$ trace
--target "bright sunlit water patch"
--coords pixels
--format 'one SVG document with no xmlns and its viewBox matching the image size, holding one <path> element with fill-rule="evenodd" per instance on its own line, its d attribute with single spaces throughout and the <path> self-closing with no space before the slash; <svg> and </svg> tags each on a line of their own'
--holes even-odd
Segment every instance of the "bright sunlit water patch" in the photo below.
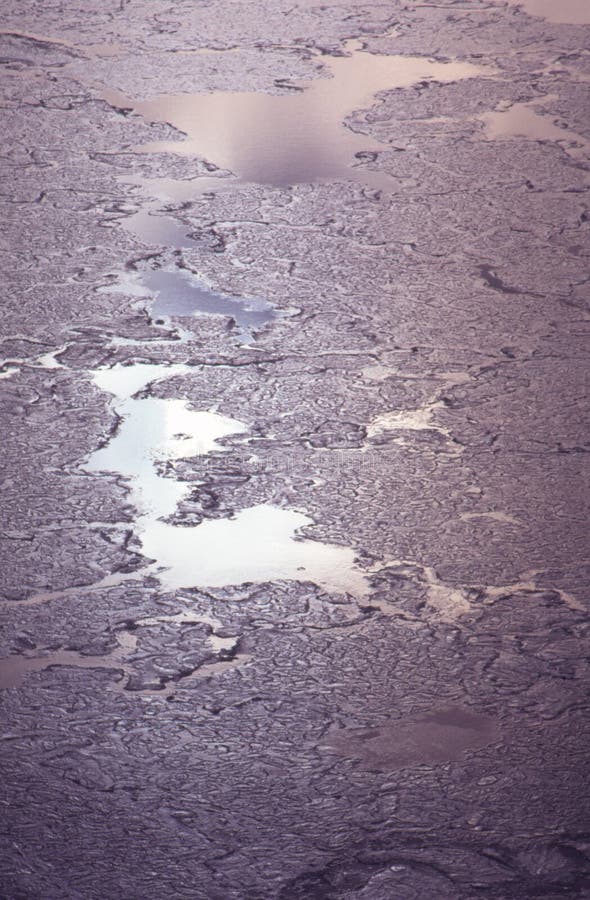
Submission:
<svg viewBox="0 0 590 900">
<path fill-rule="evenodd" d="M 108 444 L 92 454 L 85 467 L 87 471 L 117 473 L 128 481 L 131 501 L 138 513 L 136 524 L 144 555 L 155 561 L 154 568 L 161 582 L 169 588 L 211 587 L 278 580 L 310 581 L 329 591 L 360 596 L 367 592 L 367 580 L 355 564 L 354 551 L 350 548 L 298 538 L 297 530 L 313 521 L 300 512 L 262 504 L 245 509 L 231 518 L 206 521 L 192 528 L 168 522 L 180 503 L 200 482 L 181 482 L 165 472 L 166 463 L 226 449 L 219 441 L 230 436 L 238 436 L 248 431 L 245 424 L 212 411 L 191 410 L 185 400 L 154 397 L 146 389 L 155 381 L 190 372 L 189 366 L 140 364 L 127 366 L 119 365 L 94 372 L 94 384 L 114 395 L 112 407 L 121 420 L 118 429 Z"/>
<path fill-rule="evenodd" d="M 93 374 L 93 380 L 98 388 L 114 395 L 120 400 L 125 400 L 131 397 L 154 382 L 185 374 L 190 371 L 190 367 L 182 364 L 174 364 L 167 366 L 160 364 L 136 364 L 124 365 L 118 364 L 108 368 L 95 370 Z"/>
<path fill-rule="evenodd" d="M 113 408 L 122 421 L 113 439 L 106 446 L 93 453 L 86 466 L 87 470 L 115 472 L 129 479 L 132 503 L 147 520 L 173 515 L 179 501 L 189 492 L 191 485 L 160 474 L 157 463 L 206 454 L 221 448 L 217 441 L 229 435 L 247 431 L 245 424 L 210 411 L 192 411 L 185 400 L 133 396 L 153 381 L 185 373 L 189 367 L 179 366 L 138 365 L 134 366 L 118 366 L 96 372 L 94 380 L 97 386 L 114 394 L 117 398 Z"/>
<path fill-rule="evenodd" d="M 191 485 L 158 474 L 157 463 L 206 454 L 221 447 L 216 443 L 218 439 L 247 430 L 243 424 L 211 412 L 190 410 L 184 400 L 148 397 L 137 399 L 128 399 L 117 405 L 116 410 L 123 420 L 115 438 L 104 448 L 94 453 L 86 468 L 96 471 L 113 471 L 128 477 L 132 486 L 132 501 L 136 507 L 152 517 L 173 515 L 179 501 L 188 493 Z"/>
<path fill-rule="evenodd" d="M 178 250 L 199 247 L 199 242 L 191 237 L 186 226 L 172 216 L 163 215 L 150 212 L 148 209 L 143 209 L 130 216 L 121 219 L 120 223 L 123 228 L 132 234 L 141 237 L 145 242 L 166 247 L 171 247 Z"/>
</svg>

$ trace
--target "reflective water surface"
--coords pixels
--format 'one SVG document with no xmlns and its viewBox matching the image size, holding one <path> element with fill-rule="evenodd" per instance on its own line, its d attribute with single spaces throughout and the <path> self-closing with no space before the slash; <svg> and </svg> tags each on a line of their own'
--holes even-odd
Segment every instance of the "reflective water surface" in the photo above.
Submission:
<svg viewBox="0 0 590 900">
<path fill-rule="evenodd" d="M 493 718 L 459 707 L 449 707 L 411 718 L 400 719 L 376 728 L 354 729 L 333 729 L 328 735 L 324 746 L 342 755 L 358 759 L 362 767 L 371 770 L 392 770 L 419 765 L 437 765 L 458 759 L 466 751 L 484 747 L 498 739 L 500 735 Z"/>
<path fill-rule="evenodd" d="M 206 521 L 192 528 L 163 521 L 174 513 L 178 503 L 200 484 L 179 481 L 165 471 L 166 462 L 222 450 L 219 439 L 247 432 L 246 424 L 211 411 L 192 411 L 185 400 L 145 396 L 146 388 L 156 380 L 188 373 L 189 367 L 182 365 L 165 366 L 139 364 L 98 370 L 93 377 L 97 387 L 114 394 L 113 409 L 122 420 L 110 443 L 92 454 L 86 465 L 88 471 L 114 472 L 128 479 L 131 501 L 138 511 L 136 524 L 144 555 L 154 560 L 159 580 L 169 588 L 211 587 L 281 579 L 313 582 L 330 591 L 361 596 L 368 591 L 368 581 L 355 564 L 354 551 L 349 548 L 298 538 L 296 530 L 313 522 L 301 512 L 262 504 L 243 510 L 231 518 Z"/>
<path fill-rule="evenodd" d="M 361 596 L 368 592 L 367 581 L 354 564 L 355 553 L 349 548 L 296 538 L 296 530 L 312 523 L 312 519 L 298 512 L 263 504 L 242 510 L 233 518 L 205 522 L 193 528 L 178 528 L 159 521 L 142 522 L 142 543 L 144 551 L 150 558 L 155 558 L 167 568 L 159 576 L 166 586 L 173 589 L 193 586 L 216 587 L 247 582 L 268 582 L 278 580 L 310 581 L 330 591 Z"/>
<path fill-rule="evenodd" d="M 507 0 L 512 5 L 519 6 L 531 15 L 541 17 L 555 23 L 572 24 L 590 24 L 590 0 Z"/>
<path fill-rule="evenodd" d="M 279 311 L 270 303 L 260 298 L 234 296 L 217 292 L 188 269 L 176 268 L 144 269 L 138 272 L 119 274 L 117 282 L 100 289 L 110 293 L 121 293 L 151 300 L 146 306 L 152 319 L 159 323 L 170 324 L 169 319 L 173 317 L 191 317 L 199 315 L 223 316 L 235 321 L 237 336 L 244 343 L 252 343 L 257 333 L 276 318 L 292 315 L 297 311 L 293 308 Z"/>
<path fill-rule="evenodd" d="M 500 109 L 484 114 L 480 117 L 485 126 L 485 134 L 488 139 L 497 140 L 508 139 L 516 137 L 534 141 L 544 141 L 557 142 L 570 156 L 587 158 L 590 148 L 590 142 L 583 136 L 563 126 L 556 124 L 551 114 L 543 114 L 541 110 L 537 111 L 536 107 L 543 103 L 550 103 L 556 97 L 546 96 L 532 103 L 516 103 L 505 109 Z"/>
<path fill-rule="evenodd" d="M 245 341 L 252 341 L 254 331 L 259 330 L 275 318 L 277 314 L 271 304 L 261 299 L 233 297 L 216 292 L 188 271 L 176 268 L 171 270 L 166 269 L 148 270 L 143 274 L 141 282 L 149 292 L 156 298 L 151 308 L 151 316 L 156 319 L 174 316 L 192 316 L 198 314 L 224 315 L 232 318 L 237 324 L 240 337 Z"/>
<path fill-rule="evenodd" d="M 249 92 L 223 92 L 165 95 L 146 101 L 134 101 L 112 91 L 103 93 L 108 102 L 130 107 L 150 121 L 166 122 L 187 135 L 186 140 L 149 143 L 138 148 L 145 152 L 170 152 L 198 156 L 234 173 L 244 182 L 284 186 L 321 180 L 352 180 L 384 188 L 390 183 L 387 176 L 354 164 L 357 152 L 384 149 L 384 145 L 347 127 L 343 122 L 353 111 L 370 106 L 380 91 L 409 86 L 424 80 L 447 82 L 492 73 L 491 69 L 460 62 L 439 62 L 420 57 L 378 55 L 360 51 L 358 41 L 349 41 L 345 46 L 348 55 L 322 58 L 331 76 L 303 83 L 290 93 L 279 95 Z M 208 186 L 217 179 L 207 178 Z"/>
<path fill-rule="evenodd" d="M 102 389 L 114 393 L 119 400 L 113 405 L 122 421 L 113 440 L 92 455 L 86 466 L 89 471 L 107 471 L 122 474 L 130 480 L 132 502 L 143 516 L 156 518 L 173 514 L 179 501 L 189 492 L 191 485 L 160 475 L 157 462 L 174 460 L 204 454 L 220 448 L 216 441 L 222 437 L 247 431 L 244 424 L 212 412 L 191 410 L 184 399 L 164 399 L 150 396 L 137 398 L 132 396 L 152 381 L 185 373 L 189 367 L 177 366 L 138 365 L 134 366 L 116 366 L 111 369 L 97 371 L 94 381 Z"/>
<path fill-rule="evenodd" d="M 187 232 L 187 226 L 183 225 L 179 220 L 169 216 L 151 213 L 149 209 L 145 209 L 126 217 L 120 221 L 121 226 L 126 230 L 140 237 L 146 242 L 178 249 L 188 249 L 200 246 Z"/>
<path fill-rule="evenodd" d="M 85 655 L 77 651 L 61 649 L 57 651 L 43 653 L 39 656 L 13 655 L 0 659 L 0 689 L 7 689 L 19 686 L 29 673 L 42 671 L 50 667 L 59 666 L 69 666 L 77 668 L 90 668 L 125 669 L 124 656 L 135 648 L 136 640 L 133 635 L 123 632 L 117 632 L 117 647 L 110 654 L 103 656 L 97 656 Z"/>
</svg>

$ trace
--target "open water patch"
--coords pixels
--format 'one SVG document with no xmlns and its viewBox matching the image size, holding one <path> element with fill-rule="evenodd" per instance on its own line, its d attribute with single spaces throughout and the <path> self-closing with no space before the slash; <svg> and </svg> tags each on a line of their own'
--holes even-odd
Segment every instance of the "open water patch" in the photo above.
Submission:
<svg viewBox="0 0 590 900">
<path fill-rule="evenodd" d="M 146 306 L 151 319 L 158 324 L 169 325 L 172 318 L 190 318 L 201 315 L 226 317 L 234 322 L 237 335 L 241 342 L 247 344 L 254 343 L 256 335 L 275 319 L 294 314 L 294 309 L 279 311 L 269 302 L 260 298 L 241 297 L 224 294 L 211 288 L 205 281 L 186 269 L 176 268 L 144 269 L 139 272 L 121 274 L 117 283 L 102 289 L 107 291 L 127 294 L 151 301 Z"/>
<path fill-rule="evenodd" d="M 0 659 L 0 690 L 19 687 L 28 675 L 33 672 L 41 672 L 53 667 L 67 667 L 95 669 L 103 668 L 125 670 L 127 667 L 124 661 L 125 654 L 135 649 L 136 639 L 133 635 L 120 631 L 117 635 L 117 647 L 109 654 L 101 656 L 85 655 L 79 652 L 65 649 L 51 652 L 46 651 L 37 656 L 16 654 Z"/>
<path fill-rule="evenodd" d="M 125 230 L 140 238 L 145 242 L 166 247 L 171 247 L 177 250 L 188 249 L 199 247 L 199 242 L 190 236 L 185 225 L 174 217 L 151 212 L 150 209 L 142 209 L 136 213 L 121 220 L 120 223 Z"/>
<path fill-rule="evenodd" d="M 590 3 L 586 0 L 507 0 L 512 5 L 520 7 L 531 16 L 540 17 L 557 24 L 590 24 Z"/>
<path fill-rule="evenodd" d="M 368 770 L 391 771 L 423 765 L 432 766 L 443 765 L 459 759 L 467 752 L 481 749 L 499 740 L 501 733 L 497 723 L 493 718 L 462 707 L 448 707 L 416 716 L 394 720 L 387 724 L 366 728 L 330 728 L 322 747 L 337 753 L 342 756 L 357 759 L 361 767 Z"/>
<path fill-rule="evenodd" d="M 131 489 L 131 501 L 145 520 L 173 515 L 177 505 L 189 492 L 193 485 L 167 477 L 161 473 L 160 463 L 205 454 L 222 448 L 216 441 L 231 434 L 238 434 L 247 431 L 246 425 L 210 410 L 196 411 L 189 408 L 186 400 L 137 395 L 155 381 L 186 374 L 191 369 L 187 366 L 179 364 L 168 366 L 140 364 L 128 366 L 120 365 L 95 372 L 94 382 L 100 388 L 114 394 L 113 410 L 122 419 L 115 435 L 107 445 L 93 453 L 85 467 L 89 471 L 115 472 L 128 479 Z"/>
<path fill-rule="evenodd" d="M 165 567 L 158 576 L 169 589 L 197 587 L 220 587 L 251 582 L 260 583 L 282 580 L 312 582 L 331 592 L 363 596 L 368 592 L 367 579 L 355 565 L 355 554 L 351 548 L 298 538 L 298 529 L 313 524 L 312 520 L 300 512 L 271 505 L 261 504 L 242 510 L 232 518 L 204 522 L 194 527 L 180 528 L 154 519 L 142 522 L 142 545 L 145 553 Z"/>
<path fill-rule="evenodd" d="M 131 109 L 151 122 L 165 122 L 186 135 L 185 140 L 152 142 L 135 149 L 141 152 L 160 152 L 196 156 L 238 176 L 233 184 L 251 183 L 278 186 L 327 181 L 354 181 L 376 188 L 387 189 L 391 183 L 387 175 L 359 164 L 358 153 L 385 150 L 386 145 L 345 125 L 346 118 L 356 110 L 370 107 L 380 91 L 409 87 L 422 81 L 453 82 L 461 79 L 493 74 L 494 70 L 464 62 L 442 62 L 422 57 L 377 54 L 363 51 L 360 41 L 347 41 L 342 55 L 321 57 L 329 76 L 290 86 L 296 89 L 284 94 L 230 91 L 188 94 L 170 94 L 143 101 L 135 101 L 113 90 L 104 90 L 103 96 L 110 104 Z M 190 179 L 186 184 L 188 195 L 194 196 L 199 188 L 199 179 Z M 215 189 L 211 182 L 228 180 L 205 177 L 204 190 Z"/>
<path fill-rule="evenodd" d="M 247 343 L 254 341 L 254 334 L 262 329 L 278 315 L 273 305 L 263 299 L 234 297 L 217 292 L 187 270 L 176 268 L 148 270 L 142 275 L 141 283 L 154 298 L 150 311 L 152 318 L 157 320 L 173 317 L 189 317 L 201 314 L 226 316 L 235 321 L 240 338 Z"/>
<path fill-rule="evenodd" d="M 570 156 L 587 160 L 590 154 L 590 141 L 582 135 L 556 123 L 557 116 L 537 111 L 535 107 L 556 99 L 556 95 L 548 95 L 528 103 L 514 103 L 484 114 L 479 117 L 484 124 L 485 136 L 488 140 L 508 140 L 521 139 L 531 141 L 556 143 Z"/>
<path fill-rule="evenodd" d="M 112 408 L 121 421 L 110 442 L 92 454 L 85 466 L 86 471 L 115 473 L 125 478 L 129 486 L 131 502 L 137 510 L 136 529 L 144 555 L 154 560 L 153 571 L 167 588 L 218 587 L 253 582 L 260 583 L 277 580 L 311 581 L 329 591 L 361 596 L 368 592 L 368 580 L 356 565 L 354 551 L 350 548 L 301 538 L 297 531 L 313 521 L 301 512 L 263 504 L 244 509 L 231 518 L 204 522 L 194 528 L 168 522 L 181 500 L 199 486 L 199 482 L 177 481 L 166 464 L 175 460 L 227 450 L 219 441 L 226 437 L 243 435 L 248 429 L 244 423 L 221 415 L 214 409 L 192 411 L 185 400 L 153 397 L 148 390 L 155 381 L 189 373 L 191 367 L 181 364 L 166 366 L 147 364 L 119 365 L 95 371 L 93 380 L 97 387 L 113 394 Z"/>
</svg>

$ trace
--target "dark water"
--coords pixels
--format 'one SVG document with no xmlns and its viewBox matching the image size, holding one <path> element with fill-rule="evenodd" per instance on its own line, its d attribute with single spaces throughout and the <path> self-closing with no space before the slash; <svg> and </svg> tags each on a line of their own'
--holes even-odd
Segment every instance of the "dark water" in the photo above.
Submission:
<svg viewBox="0 0 590 900">
<path fill-rule="evenodd" d="M 450 707 L 445 709 L 435 710 L 415 718 L 401 719 L 375 728 L 334 730 L 327 738 L 325 746 L 344 756 L 356 758 L 363 768 L 386 771 L 419 765 L 440 765 L 460 758 L 464 752 L 484 747 L 498 739 L 499 733 L 496 724 L 492 718 L 458 707 Z"/>
</svg>

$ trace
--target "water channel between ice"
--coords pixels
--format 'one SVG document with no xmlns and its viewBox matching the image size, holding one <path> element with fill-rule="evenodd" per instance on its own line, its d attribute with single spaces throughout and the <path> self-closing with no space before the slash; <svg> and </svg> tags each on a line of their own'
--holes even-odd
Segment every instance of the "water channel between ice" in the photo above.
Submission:
<svg viewBox="0 0 590 900">
<path fill-rule="evenodd" d="M 247 433 L 247 425 L 209 410 L 192 411 L 185 400 L 153 397 L 143 389 L 155 381 L 188 374 L 190 367 L 180 364 L 166 366 L 146 364 L 136 364 L 97 370 L 94 374 L 95 386 L 114 395 L 113 408 L 121 420 L 118 430 L 109 443 L 91 456 L 86 465 L 87 471 L 116 473 L 128 479 L 131 501 L 138 511 L 136 525 L 144 555 L 154 560 L 158 578 L 167 588 L 211 587 L 278 580 L 311 581 L 329 591 L 360 596 L 367 592 L 367 580 L 354 563 L 354 551 L 350 548 L 297 538 L 297 530 L 313 522 L 301 512 L 263 504 L 244 509 L 232 518 L 208 521 L 189 527 L 172 524 L 165 520 L 174 513 L 179 502 L 198 484 L 181 482 L 162 474 L 161 467 L 165 462 L 222 450 L 219 439 Z"/>
</svg>

